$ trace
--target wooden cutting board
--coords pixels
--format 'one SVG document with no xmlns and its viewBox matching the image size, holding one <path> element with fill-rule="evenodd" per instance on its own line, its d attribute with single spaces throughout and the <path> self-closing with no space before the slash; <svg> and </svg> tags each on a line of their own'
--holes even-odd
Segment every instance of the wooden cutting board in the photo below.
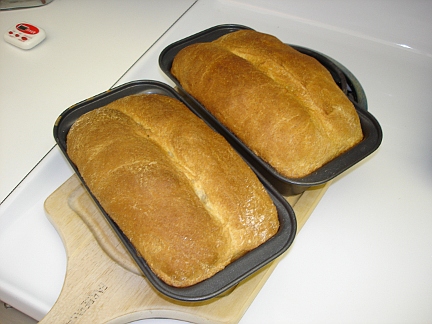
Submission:
<svg viewBox="0 0 432 324">
<path fill-rule="evenodd" d="M 58 231 L 64 243 L 67 255 L 67 267 L 64 285 L 57 301 L 41 323 L 124 323 L 140 319 L 153 318 L 167 318 L 199 323 L 237 323 L 252 302 L 283 255 L 245 280 L 221 296 L 206 301 L 190 303 L 173 300 L 161 294 L 154 289 L 143 275 L 91 199 L 77 177 L 75 174 L 46 199 L 45 206 L 48 217 Z M 326 185 L 303 193 L 303 194 L 287 198 L 296 213 L 299 231 L 302 227 L 330 184 Z"/>
</svg>

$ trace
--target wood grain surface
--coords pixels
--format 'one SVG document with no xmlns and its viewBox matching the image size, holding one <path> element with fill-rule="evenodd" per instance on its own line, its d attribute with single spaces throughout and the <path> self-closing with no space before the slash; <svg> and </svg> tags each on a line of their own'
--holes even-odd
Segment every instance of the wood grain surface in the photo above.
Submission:
<svg viewBox="0 0 432 324">
<path fill-rule="evenodd" d="M 46 199 L 45 206 L 48 217 L 59 233 L 64 243 L 67 255 L 67 267 L 64 285 L 57 301 L 41 323 L 125 323 L 139 319 L 154 318 L 168 318 L 198 323 L 237 323 L 254 299 L 278 263 L 289 251 L 242 282 L 221 296 L 202 302 L 184 302 L 173 300 L 157 292 L 142 274 L 139 269 L 75 175 L 74 175 Z M 300 195 L 286 198 L 294 208 L 299 232 L 330 184 L 330 182 L 323 186 L 309 190 Z"/>
</svg>

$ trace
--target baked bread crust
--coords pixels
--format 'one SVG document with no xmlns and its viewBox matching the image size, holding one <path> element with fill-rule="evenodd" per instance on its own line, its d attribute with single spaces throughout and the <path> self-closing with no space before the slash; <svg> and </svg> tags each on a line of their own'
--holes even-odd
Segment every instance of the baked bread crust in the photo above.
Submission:
<svg viewBox="0 0 432 324">
<path fill-rule="evenodd" d="M 193 44 L 181 50 L 174 58 L 171 71 L 185 90 L 199 101 L 223 124 L 256 154 L 268 163 L 282 175 L 289 178 L 298 178 L 306 176 L 361 141 L 363 137 L 359 118 L 353 105 L 335 83 L 330 73 L 315 59 L 299 52 L 272 36 L 251 30 L 240 30 L 223 36 L 213 42 Z"/>
<path fill-rule="evenodd" d="M 263 243 L 277 232 L 279 224 L 276 208 L 258 178 L 240 157 L 220 135 L 216 133 L 178 101 L 166 96 L 154 94 L 144 94 L 125 97 L 83 115 L 73 124 L 67 137 L 67 153 L 78 169 L 90 190 L 110 216 L 118 225 L 143 257 L 156 275 L 169 285 L 180 287 L 190 286 L 212 276 L 241 255 Z"/>
</svg>

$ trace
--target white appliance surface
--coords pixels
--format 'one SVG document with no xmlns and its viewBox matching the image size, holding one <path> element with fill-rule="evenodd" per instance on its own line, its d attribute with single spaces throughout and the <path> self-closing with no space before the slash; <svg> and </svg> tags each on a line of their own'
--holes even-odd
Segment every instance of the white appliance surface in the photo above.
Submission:
<svg viewBox="0 0 432 324">
<path fill-rule="evenodd" d="M 286 42 L 311 48 L 331 56 L 350 70 L 362 84 L 367 96 L 369 109 L 379 121 L 383 129 L 384 137 L 381 147 L 373 154 L 334 181 L 284 257 L 243 317 L 240 323 L 432 323 L 432 164 L 431 129 L 432 113 L 432 45 L 430 34 L 432 27 L 432 1 L 324 1 L 312 0 L 297 1 L 223 0 L 201 0 L 194 4 L 124 75 L 115 85 L 138 79 L 154 79 L 173 85 L 158 67 L 158 54 L 170 43 L 212 26 L 227 23 L 243 24 L 260 31 L 271 33 Z M 42 207 L 43 200 L 72 173 L 56 146 L 0 207 L 0 300 L 9 292 L 19 292 L 19 296 L 8 296 L 26 311 L 38 309 L 31 315 L 40 319 L 56 299 L 61 288 L 65 265 L 65 254 L 58 236 L 45 217 Z M 180 323 L 169 319 L 138 320 L 143 323 Z M 24 237 L 29 244 L 21 243 Z"/>
</svg>

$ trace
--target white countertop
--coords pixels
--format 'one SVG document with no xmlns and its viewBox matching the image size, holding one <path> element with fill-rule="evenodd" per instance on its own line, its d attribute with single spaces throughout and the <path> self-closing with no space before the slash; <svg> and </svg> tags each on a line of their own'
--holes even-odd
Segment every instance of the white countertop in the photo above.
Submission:
<svg viewBox="0 0 432 324">
<path fill-rule="evenodd" d="M 286 42 L 312 48 L 333 57 L 348 68 L 360 81 L 366 92 L 369 109 L 380 122 L 384 133 L 383 143 L 377 152 L 337 179 L 331 186 L 296 239 L 291 250 L 281 261 L 242 319 L 241 323 L 430 323 L 432 318 L 432 148 L 430 143 L 432 114 L 432 43 L 430 39 L 432 3 L 421 1 L 331 1 L 222 1 L 200 0 L 146 52 L 147 45 L 127 57 L 118 58 L 123 65 L 116 72 L 104 70 L 116 67 L 109 60 L 99 65 L 94 53 L 83 52 L 91 43 L 83 43 L 81 52 L 75 45 L 60 51 L 71 56 L 69 75 L 75 73 L 81 83 L 98 84 L 100 88 L 74 85 L 76 89 L 59 82 L 54 83 L 55 95 L 41 96 L 38 113 L 29 108 L 34 98 L 23 98 L 22 113 L 32 115 L 23 131 L 16 119 L 22 118 L 18 110 L 4 109 L 4 101 L 16 102 L 11 93 L 3 92 L 6 81 L 3 56 L 15 49 L 6 44 L 0 46 L 1 94 L 1 180 L 13 171 L 21 160 L 31 159 L 32 155 L 15 147 L 5 147 L 7 140 L 16 141 L 17 128 L 22 142 L 31 137 L 35 152 L 28 166 L 29 170 L 54 144 L 51 133 L 53 121 L 66 106 L 100 92 L 111 86 L 137 79 L 155 79 L 171 84 L 158 68 L 157 59 L 160 52 L 169 43 L 214 25 L 225 23 L 239 23 L 275 35 Z M 58 295 L 64 274 L 65 258 L 60 239 L 44 216 L 42 205 L 45 198 L 72 173 L 58 150 L 54 148 L 0 207 L 0 298 L 38 319 L 51 307 Z M 173 12 L 170 22 L 158 22 L 167 24 L 158 31 L 152 31 L 148 36 L 155 40 L 181 15 Z M 48 88 L 47 80 L 63 80 L 68 77 L 58 71 L 45 72 L 51 75 L 37 90 Z M 35 48 L 34 57 L 47 57 L 35 51 L 46 52 L 50 39 Z M 27 62 L 32 52 L 18 54 L 35 73 L 40 70 Z M 118 18 L 118 30 L 129 29 L 128 19 Z M 120 2 L 135 13 L 142 3 Z M 86 65 L 85 78 L 75 69 L 93 58 L 93 63 Z M 5 111 L 15 113 L 15 118 L 4 120 Z M 48 6 L 66 6 L 65 2 L 56 0 Z M 46 24 L 48 36 L 57 29 Z M 0 13 L 0 24 L 3 28 L 5 13 Z M 145 52 L 132 68 L 123 75 L 139 56 Z M 185 11 L 189 4 L 184 2 L 179 12 Z M 80 24 L 82 31 L 89 20 L 83 20 Z M 27 170 L 17 176 L 16 185 Z M 81 54 L 87 56 L 75 65 Z M 19 61 L 13 54 L 9 60 Z M 79 10 L 69 3 L 70 10 Z M 54 62 L 63 62 L 54 55 Z M 40 130 L 34 130 L 35 120 Z M 42 20 L 33 22 L 42 26 Z"/>
<path fill-rule="evenodd" d="M 0 166 L 0 201 L 2 201 L 25 176 L 55 144 L 52 132 L 54 122 L 60 112 L 75 103 L 112 87 L 117 81 L 174 22 L 193 4 L 195 0 L 169 1 L 141 1 L 137 0 L 117 1 L 79 1 L 55 0 L 51 4 L 36 8 L 0 12 L 0 31 L 2 35 L 0 43 Z M 21 21 L 31 23 L 44 29 L 48 37 L 40 44 L 30 50 L 22 50 L 3 41 L 3 35 L 8 29 Z"/>
</svg>

